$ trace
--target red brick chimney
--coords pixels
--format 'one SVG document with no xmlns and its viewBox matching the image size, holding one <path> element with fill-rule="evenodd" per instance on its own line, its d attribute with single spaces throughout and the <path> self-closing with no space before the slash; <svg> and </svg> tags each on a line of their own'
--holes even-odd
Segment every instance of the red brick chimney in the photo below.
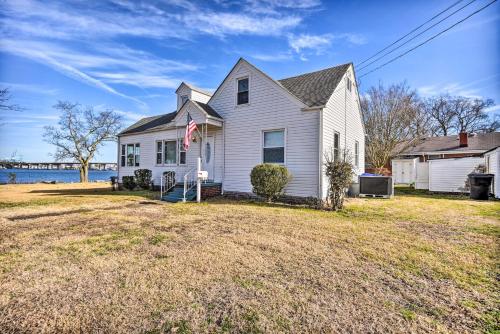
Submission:
<svg viewBox="0 0 500 334">
<path fill-rule="evenodd" d="M 462 147 L 467 147 L 468 145 L 468 133 L 466 132 L 460 132 L 459 135 L 459 146 Z"/>
</svg>

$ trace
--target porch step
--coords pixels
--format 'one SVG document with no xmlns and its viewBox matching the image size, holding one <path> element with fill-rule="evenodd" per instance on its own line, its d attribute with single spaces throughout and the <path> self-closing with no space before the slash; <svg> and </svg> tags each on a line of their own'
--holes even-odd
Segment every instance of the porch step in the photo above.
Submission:
<svg viewBox="0 0 500 334">
<path fill-rule="evenodd" d="M 162 196 L 162 200 L 169 202 L 174 203 L 182 201 L 184 196 L 183 197 L 184 190 L 183 186 L 175 186 L 171 191 L 167 193 Z M 193 188 L 186 193 L 186 200 L 188 201 L 192 201 L 196 199 L 196 188 Z"/>
</svg>

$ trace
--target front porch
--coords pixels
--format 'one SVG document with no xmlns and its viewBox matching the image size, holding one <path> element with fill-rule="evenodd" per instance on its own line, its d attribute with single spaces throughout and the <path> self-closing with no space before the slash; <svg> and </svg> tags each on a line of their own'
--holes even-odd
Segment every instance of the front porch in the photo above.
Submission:
<svg viewBox="0 0 500 334">
<path fill-rule="evenodd" d="M 208 180 L 201 183 L 201 200 L 205 200 L 209 198 L 214 197 L 221 195 L 222 187 L 222 183 L 215 182 L 212 180 Z M 184 183 L 176 183 L 170 190 L 166 192 L 161 194 L 161 200 L 173 203 L 180 202 L 184 201 Z M 186 201 L 196 201 L 197 193 L 196 187 L 193 187 L 186 192 Z"/>
</svg>

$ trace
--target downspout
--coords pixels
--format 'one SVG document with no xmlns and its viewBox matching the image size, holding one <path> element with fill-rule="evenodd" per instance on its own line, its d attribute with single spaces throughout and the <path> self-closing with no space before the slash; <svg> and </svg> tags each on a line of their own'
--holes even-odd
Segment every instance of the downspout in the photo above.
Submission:
<svg viewBox="0 0 500 334">
<path fill-rule="evenodd" d="M 117 145 L 118 146 L 117 149 L 117 181 L 118 183 L 120 182 L 119 175 L 120 177 L 120 173 L 121 155 L 121 149 L 120 140 L 120 136 L 118 136 Z"/>
<path fill-rule="evenodd" d="M 223 164 L 222 169 L 221 188 L 221 193 L 223 196 L 224 192 L 224 188 L 225 172 L 225 156 L 226 158 L 225 151 L 225 122 L 222 122 L 222 138 L 223 144 L 222 142 L 223 150 Z"/>
<path fill-rule="evenodd" d="M 319 130 L 318 145 L 319 149 L 318 154 L 319 167 L 318 188 L 318 198 L 323 201 L 322 191 L 323 185 L 322 187 L 323 180 L 322 176 L 323 160 L 323 110 L 325 109 L 321 108 L 319 112 Z"/>
<path fill-rule="evenodd" d="M 347 86 L 345 81 L 347 80 L 347 76 L 344 81 L 344 155 L 345 155 L 347 148 Z"/>
</svg>

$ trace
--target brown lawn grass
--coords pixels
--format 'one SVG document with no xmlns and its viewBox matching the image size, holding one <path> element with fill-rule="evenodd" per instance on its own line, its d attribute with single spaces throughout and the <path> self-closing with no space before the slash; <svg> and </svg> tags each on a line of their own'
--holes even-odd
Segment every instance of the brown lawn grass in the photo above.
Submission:
<svg viewBox="0 0 500 334">
<path fill-rule="evenodd" d="M 249 333 L 272 332 L 444 332 L 494 332 L 499 330 L 499 263 L 500 201 L 478 202 L 456 197 L 403 194 L 391 200 L 350 200 L 344 212 L 336 213 L 273 205 L 217 200 L 199 204 L 168 204 L 150 200 L 155 195 L 145 192 L 112 192 L 98 184 L 77 185 L 28 185 L 0 186 L 0 332 L 140 332 L 157 333 L 240 332 Z"/>
</svg>

